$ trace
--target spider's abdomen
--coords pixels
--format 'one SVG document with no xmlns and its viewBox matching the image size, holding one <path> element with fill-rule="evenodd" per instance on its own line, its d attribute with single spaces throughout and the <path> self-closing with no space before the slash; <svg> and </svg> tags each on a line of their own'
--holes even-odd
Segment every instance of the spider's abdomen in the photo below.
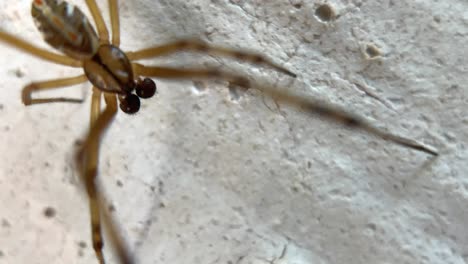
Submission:
<svg viewBox="0 0 468 264">
<path fill-rule="evenodd" d="M 60 0 L 33 0 L 31 13 L 39 30 L 43 33 L 45 41 L 53 47 L 59 50 L 70 57 L 80 60 L 90 58 L 97 52 L 99 45 L 99 40 L 96 33 L 86 17 L 78 7 Z"/>
</svg>

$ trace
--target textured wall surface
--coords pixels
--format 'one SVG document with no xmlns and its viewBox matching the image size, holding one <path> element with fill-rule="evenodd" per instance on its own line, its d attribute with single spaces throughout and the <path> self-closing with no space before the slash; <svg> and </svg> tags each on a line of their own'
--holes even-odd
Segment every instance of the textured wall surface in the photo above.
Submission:
<svg viewBox="0 0 468 264">
<path fill-rule="evenodd" d="M 468 3 L 464 0 L 432 1 L 404 0 L 345 0 L 326 1 L 337 13 L 331 21 L 321 21 L 315 13 L 321 1 L 281 0 L 260 1 L 228 0 L 128 0 L 120 1 L 123 50 L 133 50 L 184 37 L 198 37 L 211 43 L 259 51 L 298 74 L 296 81 L 269 69 L 230 60 L 187 53 L 144 61 L 149 64 L 222 67 L 285 89 L 300 91 L 358 114 L 381 128 L 439 148 L 440 156 L 435 158 L 335 124 L 282 105 L 254 90 L 245 91 L 230 89 L 224 81 L 158 81 L 159 92 L 157 97 L 144 102 L 140 113 L 131 117 L 120 112 L 102 143 L 99 180 L 105 191 L 106 202 L 139 263 L 256 263 L 294 264 L 319 263 L 468 263 L 468 128 L 468 53 Z M 48 94 L 88 98 L 82 105 L 55 104 L 26 107 L 20 102 L 21 88 L 32 81 L 71 76 L 81 71 L 44 62 L 0 43 L 0 263 L 96 263 L 90 241 L 87 199 L 73 164 L 76 142 L 84 137 L 88 127 L 90 84 L 84 84 Z M 0 2 L 0 29 L 17 34 L 39 46 L 47 48 L 30 17 L 30 0 Z M 106 1 L 98 1 L 107 19 Z M 55 215 L 46 218 L 47 208 L 53 208 Z M 84 1 L 74 0 L 87 13 Z M 111 261 L 113 257 L 106 246 L 106 255 Z"/>
</svg>

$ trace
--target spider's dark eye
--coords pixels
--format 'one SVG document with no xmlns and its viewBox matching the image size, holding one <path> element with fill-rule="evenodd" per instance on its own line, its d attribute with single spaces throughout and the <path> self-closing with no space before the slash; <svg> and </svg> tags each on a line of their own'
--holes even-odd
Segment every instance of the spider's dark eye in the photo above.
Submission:
<svg viewBox="0 0 468 264">
<path fill-rule="evenodd" d="M 148 98 L 152 97 L 156 92 L 156 86 L 155 82 L 152 79 L 148 78 L 143 79 L 145 80 L 139 81 L 136 87 L 136 94 L 141 98 L 147 99 Z"/>
<path fill-rule="evenodd" d="M 138 97 L 138 96 L 129 93 L 124 97 L 120 97 L 120 109 L 124 112 L 128 114 L 133 114 L 139 111 L 140 105 L 140 101 Z"/>
</svg>

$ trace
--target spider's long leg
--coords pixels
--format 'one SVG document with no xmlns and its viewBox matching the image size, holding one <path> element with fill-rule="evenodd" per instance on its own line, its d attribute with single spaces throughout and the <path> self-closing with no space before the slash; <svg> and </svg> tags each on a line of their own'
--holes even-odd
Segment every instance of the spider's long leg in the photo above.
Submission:
<svg viewBox="0 0 468 264">
<path fill-rule="evenodd" d="M 101 92 L 93 86 L 93 91 L 91 107 L 90 124 L 91 129 L 85 141 L 82 151 L 79 155 L 79 165 L 84 167 L 81 169 L 82 177 L 86 187 L 89 199 L 90 216 L 93 247 L 100 264 L 104 264 L 105 262 L 103 252 L 103 241 L 100 214 L 100 204 L 98 198 L 98 192 L 95 179 L 97 175 L 99 152 L 99 130 L 103 130 L 106 128 L 96 128 L 101 124 L 109 123 L 113 116 L 112 110 L 108 110 L 103 121 L 105 111 L 101 114 L 100 110 Z"/>
<path fill-rule="evenodd" d="M 77 155 L 77 160 L 80 167 L 80 171 L 88 193 L 91 222 L 93 247 L 100 264 L 105 264 L 103 249 L 102 223 L 106 224 L 112 244 L 117 250 L 119 263 L 124 264 L 128 264 L 133 263 L 130 253 L 126 251 L 126 246 L 116 230 L 116 225 L 111 217 L 101 210 L 102 206 L 99 200 L 99 191 L 96 180 L 98 169 L 100 139 L 104 132 L 110 125 L 117 112 L 117 102 L 115 94 L 104 94 L 106 105 L 105 110 L 101 112 L 101 91 L 94 87 L 91 106 L 90 125 L 90 130 L 88 135 L 84 142 L 81 150 Z M 103 213 L 103 219 L 101 219 L 101 213 Z"/>
<path fill-rule="evenodd" d="M 425 145 L 414 140 L 392 134 L 384 131 L 373 126 L 362 118 L 342 110 L 337 107 L 314 100 L 309 96 L 296 94 L 275 88 L 255 86 L 255 87 L 263 91 L 264 93 L 277 100 L 299 108 L 308 112 L 308 113 L 321 116 L 352 129 L 362 130 L 368 133 L 383 139 L 394 143 L 403 146 L 416 150 L 421 151 L 434 156 L 438 156 L 438 151 L 432 147 Z"/>
<path fill-rule="evenodd" d="M 279 101 L 304 110 L 311 114 L 318 115 L 345 126 L 352 129 L 360 129 L 378 137 L 406 147 L 427 153 L 435 156 L 439 153 L 431 147 L 424 145 L 413 140 L 391 134 L 383 131 L 371 125 L 363 119 L 348 113 L 336 107 L 330 105 L 324 104 L 312 99 L 308 96 L 296 94 L 269 86 L 265 86 L 258 84 L 253 84 L 247 79 L 241 76 L 229 74 L 218 70 L 208 69 L 178 69 L 162 67 L 152 67 L 144 66 L 133 62 L 134 71 L 139 75 L 170 79 L 179 79 L 183 78 L 192 79 L 196 79 L 217 78 L 226 80 L 247 88 L 252 87 L 260 90 L 265 94 Z"/>
<path fill-rule="evenodd" d="M 101 91 L 94 87 L 93 88 L 90 116 L 90 126 L 91 128 L 85 142 L 88 143 L 80 151 L 77 155 L 77 160 L 81 175 L 82 180 L 85 184 L 89 199 L 89 203 L 91 227 L 93 247 L 100 264 L 104 264 L 105 262 L 102 250 L 103 246 L 103 241 L 101 229 L 100 210 L 100 205 L 98 199 L 98 193 L 95 178 L 97 174 L 99 143 L 97 139 L 91 137 L 91 135 L 95 135 L 96 132 L 92 133 L 95 128 L 99 118 L 101 115 L 100 111 L 101 105 Z"/>
<path fill-rule="evenodd" d="M 0 40 L 14 47 L 32 55 L 51 62 L 68 66 L 75 67 L 82 67 L 82 62 L 63 55 L 56 54 L 46 50 L 37 47 L 15 36 L 5 32 L 0 31 Z"/>
<path fill-rule="evenodd" d="M 61 97 L 57 98 L 48 98 L 32 99 L 31 96 L 33 92 L 62 88 L 82 83 L 88 80 L 85 75 L 79 75 L 79 76 L 67 78 L 51 80 L 47 81 L 30 83 L 30 84 L 23 88 L 22 93 L 22 100 L 25 105 L 39 104 L 48 103 L 59 102 L 80 103 L 84 100 L 80 99 L 68 98 Z"/>
<path fill-rule="evenodd" d="M 216 55 L 228 57 L 252 63 L 265 65 L 273 68 L 278 71 L 296 78 L 296 74 L 273 62 L 269 59 L 259 54 L 245 51 L 241 51 L 222 47 L 209 45 L 199 40 L 190 39 L 188 40 L 181 40 L 149 48 L 134 52 L 127 52 L 127 57 L 131 60 L 135 60 L 144 59 L 171 54 L 182 51 L 187 51 L 198 52 L 212 55 Z"/>
<path fill-rule="evenodd" d="M 104 21 L 100 10 L 95 1 L 96 0 L 86 0 L 86 2 L 93 18 L 96 24 L 96 26 L 98 31 L 99 37 L 101 43 L 108 44 L 109 42 L 109 33 Z"/>
<path fill-rule="evenodd" d="M 112 44 L 116 46 L 120 46 L 120 27 L 119 18 L 118 1 L 116 0 L 109 0 L 109 6 L 111 22 L 112 34 Z"/>
</svg>

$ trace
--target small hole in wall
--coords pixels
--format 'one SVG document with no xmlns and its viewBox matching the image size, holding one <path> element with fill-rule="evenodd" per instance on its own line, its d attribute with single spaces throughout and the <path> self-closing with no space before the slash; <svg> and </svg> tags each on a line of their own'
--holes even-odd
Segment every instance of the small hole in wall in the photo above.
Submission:
<svg viewBox="0 0 468 264">
<path fill-rule="evenodd" d="M 53 218 L 56 214 L 56 210 L 54 208 L 50 207 L 46 207 L 43 212 L 44 216 L 47 218 Z"/>
<path fill-rule="evenodd" d="M 108 207 L 109 212 L 113 213 L 114 211 L 115 213 L 116 209 L 114 205 L 112 204 L 111 203 Z"/>
<path fill-rule="evenodd" d="M 17 78 L 21 78 L 24 77 L 25 73 L 24 72 L 21 68 L 17 68 L 14 72 L 14 73 Z"/>
<path fill-rule="evenodd" d="M 78 244 L 79 247 L 83 249 L 87 247 L 87 246 L 86 242 L 82 241 L 81 240 Z"/>
<path fill-rule="evenodd" d="M 302 4 L 302 0 L 290 0 L 290 2 L 293 6 L 294 8 L 298 9 L 302 8 L 303 2 Z"/>
<path fill-rule="evenodd" d="M 78 244 L 79 248 L 78 251 L 78 255 L 79 257 L 83 257 L 84 256 L 84 252 L 83 251 L 87 246 L 85 242 L 84 241 L 80 241 Z"/>
<path fill-rule="evenodd" d="M 193 93 L 196 95 L 200 95 L 206 92 L 207 90 L 206 84 L 204 82 L 200 81 L 193 81 L 192 92 Z"/>
<path fill-rule="evenodd" d="M 2 227 L 5 228 L 9 228 L 11 225 L 9 221 L 5 219 L 2 219 L 1 224 Z"/>
<path fill-rule="evenodd" d="M 122 187 L 123 185 L 123 184 L 119 179 L 118 181 L 117 179 L 116 184 L 118 187 Z"/>
<path fill-rule="evenodd" d="M 336 18 L 336 14 L 335 11 L 332 6 L 331 6 L 327 4 L 323 4 L 319 6 L 318 6 L 316 10 L 315 11 L 315 15 L 319 20 L 323 22 L 327 22 L 332 20 Z"/>
<path fill-rule="evenodd" d="M 382 53 L 379 48 L 372 44 L 367 44 L 365 50 L 365 55 L 367 59 L 373 59 L 381 56 L 382 54 Z"/>
<path fill-rule="evenodd" d="M 230 84 L 229 84 L 228 88 L 229 90 L 230 100 L 236 102 L 240 100 L 244 95 L 247 90 L 246 88 L 237 86 L 238 85 Z"/>
</svg>

